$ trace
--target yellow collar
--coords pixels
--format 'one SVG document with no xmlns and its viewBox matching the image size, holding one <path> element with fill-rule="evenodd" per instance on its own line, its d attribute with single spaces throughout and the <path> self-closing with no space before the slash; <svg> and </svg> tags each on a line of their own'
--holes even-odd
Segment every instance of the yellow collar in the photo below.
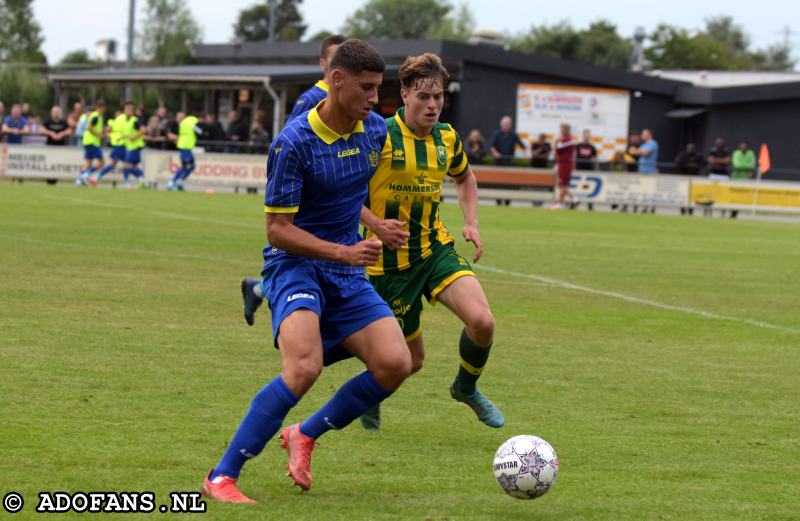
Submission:
<svg viewBox="0 0 800 521">
<path fill-rule="evenodd" d="M 362 120 L 357 121 L 355 126 L 352 132 L 344 135 L 339 135 L 328 127 L 321 119 L 318 112 L 319 108 L 325 100 L 323 100 L 314 108 L 309 111 L 307 117 L 312 130 L 326 145 L 330 145 L 339 139 L 347 140 L 354 133 L 364 133 L 364 125 Z"/>
<path fill-rule="evenodd" d="M 315 86 L 327 93 L 329 92 L 329 87 L 327 83 L 323 80 L 316 82 Z"/>
</svg>

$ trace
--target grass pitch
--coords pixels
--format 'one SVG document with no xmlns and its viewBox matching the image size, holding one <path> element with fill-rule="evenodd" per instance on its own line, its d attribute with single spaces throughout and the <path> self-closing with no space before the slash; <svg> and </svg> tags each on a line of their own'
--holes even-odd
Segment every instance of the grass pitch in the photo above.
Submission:
<svg viewBox="0 0 800 521">
<path fill-rule="evenodd" d="M 477 267 L 497 321 L 496 345 L 480 386 L 504 411 L 508 425 L 497 431 L 478 423 L 468 408 L 451 400 L 446 390 L 456 370 L 459 323 L 444 308 L 427 308 L 423 318 L 428 355 L 425 368 L 384 405 L 383 431 L 369 434 L 357 424 L 323 437 L 314 457 L 314 488 L 302 494 L 284 478 L 285 454 L 274 441 L 242 472 L 241 489 L 261 503 L 252 507 L 209 503 L 207 519 L 622 520 L 798 519 L 800 477 L 800 228 L 791 224 L 480 207 L 481 231 L 488 251 Z M 222 453 L 256 391 L 279 370 L 279 357 L 271 346 L 268 314 L 260 311 L 253 329 L 242 321 L 238 280 L 259 274 L 264 240 L 262 200 L 254 196 L 62 188 L 2 183 L 0 189 L 0 494 L 22 492 L 27 504 L 15 519 L 34 518 L 38 491 L 155 491 L 158 504 L 166 503 L 168 491 L 195 491 Z M 558 452 L 562 469 L 555 487 L 541 499 L 527 502 L 508 498 L 493 481 L 491 466 L 494 451 L 507 437 L 532 433 L 547 439 Z M 361 369 L 350 360 L 328 369 L 286 422 L 301 420 L 322 404 L 343 381 Z M 454 232 L 461 229 L 458 207 L 447 205 L 442 215 Z M 471 246 L 458 244 L 463 255 L 471 256 Z"/>
</svg>

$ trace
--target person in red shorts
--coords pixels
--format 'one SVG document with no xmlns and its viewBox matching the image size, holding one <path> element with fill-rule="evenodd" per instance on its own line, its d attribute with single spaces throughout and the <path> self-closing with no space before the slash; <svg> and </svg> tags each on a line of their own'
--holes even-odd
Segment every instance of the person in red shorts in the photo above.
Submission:
<svg viewBox="0 0 800 521">
<path fill-rule="evenodd" d="M 567 124 L 560 124 L 560 130 L 561 134 L 555 144 L 555 152 L 557 180 L 557 202 L 550 207 L 553 211 L 564 207 L 568 196 L 572 201 L 572 195 L 569 189 L 569 185 L 576 163 L 576 143 L 573 139 L 570 126 Z"/>
</svg>

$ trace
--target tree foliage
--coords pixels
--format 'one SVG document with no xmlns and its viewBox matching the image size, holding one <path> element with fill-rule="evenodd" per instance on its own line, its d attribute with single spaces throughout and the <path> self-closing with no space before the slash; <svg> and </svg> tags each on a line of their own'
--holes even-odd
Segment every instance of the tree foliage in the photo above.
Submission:
<svg viewBox="0 0 800 521">
<path fill-rule="evenodd" d="M 475 17 L 469 7 L 466 3 L 462 3 L 448 15 L 442 19 L 438 26 L 430 35 L 431 38 L 466 42 L 474 31 L 476 26 Z"/>
<path fill-rule="evenodd" d="M 649 68 L 667 69 L 746 70 L 791 70 L 795 62 L 791 56 L 791 49 L 784 44 L 774 45 L 762 50 L 752 50 L 749 35 L 729 16 L 718 16 L 706 19 L 704 28 L 698 31 L 667 24 L 660 24 L 649 36 L 644 52 Z M 553 25 L 532 26 L 529 31 L 514 38 L 511 43 L 511 49 L 549 57 L 619 68 L 629 68 L 633 47 L 630 39 L 621 37 L 612 23 L 601 20 L 593 23 L 585 30 L 576 30 L 566 20 Z"/>
<path fill-rule="evenodd" d="M 432 38 L 445 17 L 450 13 L 452 6 L 445 0 L 369 0 L 364 6 L 356 10 L 346 21 L 341 32 L 349 37 L 364 38 L 409 39 Z"/>
<path fill-rule="evenodd" d="M 41 27 L 33 16 L 33 0 L 0 0 L 0 61 L 7 62 L 41 63 L 46 64 L 47 60 L 41 49 L 44 39 L 41 34 Z"/>
<path fill-rule="evenodd" d="M 154 65 L 173 65 L 189 63 L 191 59 L 189 44 L 200 42 L 202 34 L 201 30 L 187 6 L 185 0 L 147 0 L 145 7 L 145 17 L 142 25 L 143 29 L 138 35 L 141 57 L 147 62 Z"/>
<path fill-rule="evenodd" d="M 240 11 L 237 21 L 234 25 L 234 42 L 258 41 L 267 39 L 269 35 L 270 13 L 268 2 L 263 1 Z M 275 41 L 296 41 L 301 39 L 307 29 L 307 24 L 303 23 L 303 19 L 298 7 L 302 0 L 277 0 L 274 10 L 275 17 Z"/>
<path fill-rule="evenodd" d="M 566 20 L 550 26 L 533 26 L 529 32 L 512 40 L 511 48 L 518 51 L 531 53 L 546 57 L 584 62 L 596 65 L 620 68 L 627 68 L 632 50 L 632 45 L 630 41 L 621 37 L 617 32 L 616 26 L 610 22 L 603 20 L 599 20 L 592 23 L 587 29 L 580 31 L 573 28 Z"/>
</svg>

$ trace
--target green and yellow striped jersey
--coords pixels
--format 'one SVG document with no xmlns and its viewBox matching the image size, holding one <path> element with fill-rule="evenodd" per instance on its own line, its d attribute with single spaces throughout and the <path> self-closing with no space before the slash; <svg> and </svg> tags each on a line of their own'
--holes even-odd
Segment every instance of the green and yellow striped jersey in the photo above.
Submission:
<svg viewBox="0 0 800 521">
<path fill-rule="evenodd" d="M 414 135 L 404 122 L 403 108 L 386 120 L 388 135 L 381 154 L 379 165 L 369 184 L 368 208 L 381 219 L 396 219 L 407 222 L 406 229 L 410 234 L 408 242 L 404 247 L 395 251 L 384 248 L 377 264 L 366 269 L 369 275 L 379 275 L 405 269 L 427 258 L 442 245 L 455 241 L 440 221 L 438 208 L 441 198 L 441 190 L 445 175 L 456 177 L 466 174 L 468 163 L 458 134 L 449 124 L 439 123 L 434 127 L 430 135 L 423 139 Z M 373 233 L 368 231 L 366 237 L 372 237 Z"/>
</svg>

